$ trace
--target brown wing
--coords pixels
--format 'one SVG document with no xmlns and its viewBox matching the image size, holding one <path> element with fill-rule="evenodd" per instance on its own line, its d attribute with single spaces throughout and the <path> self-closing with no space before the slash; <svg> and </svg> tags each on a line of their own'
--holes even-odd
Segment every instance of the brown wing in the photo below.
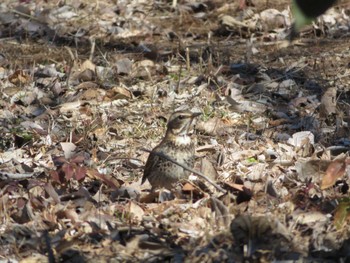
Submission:
<svg viewBox="0 0 350 263">
<path fill-rule="evenodd" d="M 143 184 L 146 180 L 150 174 L 153 170 L 156 165 L 158 164 L 159 160 L 160 157 L 158 155 L 154 154 L 151 152 L 146 162 L 144 170 L 144 174 L 143 175 L 141 184 Z M 153 151 L 156 150 L 155 148 Z"/>
</svg>

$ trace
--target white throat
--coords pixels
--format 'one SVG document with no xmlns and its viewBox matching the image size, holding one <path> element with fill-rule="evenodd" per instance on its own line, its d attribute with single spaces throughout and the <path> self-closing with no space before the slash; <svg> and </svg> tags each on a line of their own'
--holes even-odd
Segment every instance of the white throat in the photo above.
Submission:
<svg viewBox="0 0 350 263">
<path fill-rule="evenodd" d="M 178 145 L 189 145 L 191 142 L 191 138 L 189 136 L 185 135 L 178 135 L 180 136 L 176 136 L 175 140 L 175 144 Z"/>
</svg>

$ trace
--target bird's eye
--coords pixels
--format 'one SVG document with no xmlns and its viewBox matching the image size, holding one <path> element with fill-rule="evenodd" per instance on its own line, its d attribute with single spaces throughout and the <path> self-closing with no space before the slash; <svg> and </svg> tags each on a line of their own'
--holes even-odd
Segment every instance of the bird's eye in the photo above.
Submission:
<svg viewBox="0 0 350 263">
<path fill-rule="evenodd" d="M 183 115 L 179 115 L 178 117 L 180 120 L 185 118 L 185 116 Z"/>
</svg>

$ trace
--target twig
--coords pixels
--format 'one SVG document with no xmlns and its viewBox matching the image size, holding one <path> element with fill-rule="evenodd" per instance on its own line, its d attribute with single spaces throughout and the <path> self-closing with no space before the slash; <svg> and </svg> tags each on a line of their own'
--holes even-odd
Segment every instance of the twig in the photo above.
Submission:
<svg viewBox="0 0 350 263">
<path fill-rule="evenodd" d="M 177 0 L 173 0 L 172 5 L 173 8 L 176 8 L 177 4 Z"/>
<path fill-rule="evenodd" d="M 72 51 L 69 47 L 65 46 L 65 48 L 68 52 L 70 56 L 72 61 L 68 71 L 66 82 L 66 87 L 69 88 L 69 84 L 71 75 L 72 73 L 72 69 L 74 66 L 76 60 L 74 55 Z"/>
<path fill-rule="evenodd" d="M 33 16 L 19 11 L 14 9 L 10 9 L 9 11 L 19 15 L 35 21 L 40 22 L 41 22 L 40 19 L 37 18 Z"/>
<path fill-rule="evenodd" d="M 43 235 L 46 246 L 47 251 L 48 255 L 48 261 L 49 263 L 53 263 L 57 262 L 55 260 L 54 254 L 51 243 L 51 239 L 47 230 L 45 231 L 44 231 Z"/>
<path fill-rule="evenodd" d="M 157 152 L 153 151 L 143 148 L 141 148 L 141 150 L 149 153 L 152 153 L 159 156 L 181 167 L 186 170 L 191 172 L 195 174 L 203 179 L 213 186 L 218 190 L 223 193 L 227 193 L 227 191 L 222 188 L 214 182 L 209 178 L 202 173 L 197 171 L 182 164 L 176 161 L 167 155 L 161 152 Z"/>
<path fill-rule="evenodd" d="M 186 47 L 186 61 L 187 71 L 190 72 L 190 52 L 189 47 Z"/>
<path fill-rule="evenodd" d="M 175 91 L 177 95 L 179 92 L 179 88 L 181 80 L 182 65 L 181 63 L 180 66 L 178 74 L 178 80 L 176 84 Z"/>
<path fill-rule="evenodd" d="M 34 175 L 34 173 L 13 173 L 1 172 L 0 170 L 0 179 L 2 180 L 6 180 L 10 179 L 11 180 L 21 180 L 33 177 Z"/>
<path fill-rule="evenodd" d="M 95 51 L 95 47 L 96 43 L 94 38 L 91 38 L 89 39 L 91 46 L 89 58 L 90 61 L 92 61 L 94 54 Z"/>
</svg>

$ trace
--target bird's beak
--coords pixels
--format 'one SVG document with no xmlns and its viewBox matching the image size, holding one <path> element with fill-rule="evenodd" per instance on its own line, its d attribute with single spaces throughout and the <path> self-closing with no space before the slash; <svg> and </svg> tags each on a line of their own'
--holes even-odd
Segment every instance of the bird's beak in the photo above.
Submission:
<svg viewBox="0 0 350 263">
<path fill-rule="evenodd" d="M 200 112 L 193 112 L 191 116 L 193 118 L 200 116 L 202 113 Z"/>
<path fill-rule="evenodd" d="M 187 131 L 188 134 L 191 135 L 194 133 L 194 128 L 196 124 L 197 121 L 194 119 L 203 113 L 199 112 L 193 112 L 191 115 L 191 120 L 188 126 Z"/>
</svg>

